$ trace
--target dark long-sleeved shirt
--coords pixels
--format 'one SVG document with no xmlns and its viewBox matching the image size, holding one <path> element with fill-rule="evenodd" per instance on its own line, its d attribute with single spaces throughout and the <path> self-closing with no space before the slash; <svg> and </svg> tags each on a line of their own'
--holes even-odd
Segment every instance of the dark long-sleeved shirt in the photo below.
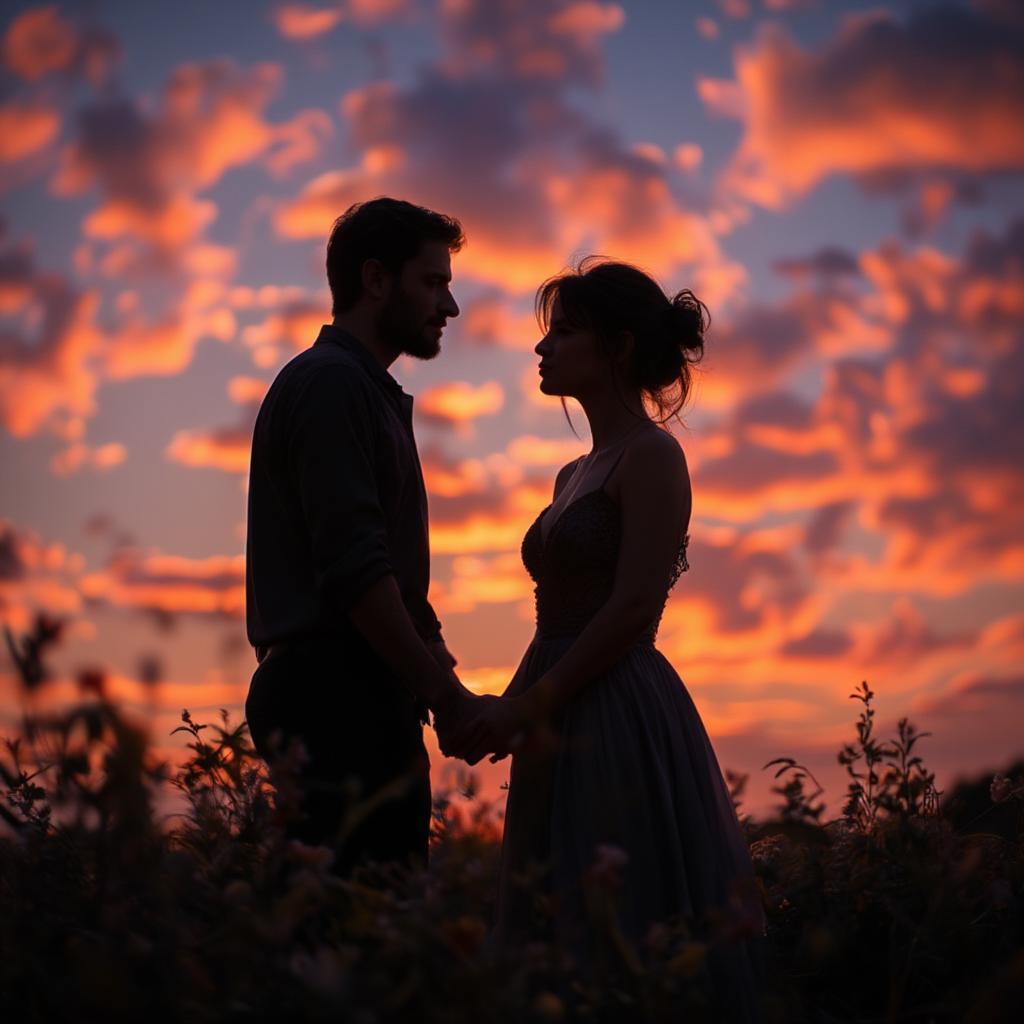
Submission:
<svg viewBox="0 0 1024 1024">
<path fill-rule="evenodd" d="M 246 559 L 246 622 L 249 642 L 257 648 L 314 634 L 328 634 L 338 646 L 340 658 L 388 672 L 345 613 L 381 577 L 393 573 L 412 622 L 426 643 L 441 639 L 440 624 L 428 600 L 429 558 L 427 497 L 412 427 L 413 399 L 352 334 L 326 323 L 312 346 L 289 361 L 278 374 L 262 402 L 254 428 L 249 477 Z"/>
</svg>

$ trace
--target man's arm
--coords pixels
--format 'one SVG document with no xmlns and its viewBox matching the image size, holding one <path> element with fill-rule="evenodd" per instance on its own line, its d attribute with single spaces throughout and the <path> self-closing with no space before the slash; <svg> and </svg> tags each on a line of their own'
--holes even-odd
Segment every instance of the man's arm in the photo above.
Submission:
<svg viewBox="0 0 1024 1024">
<path fill-rule="evenodd" d="M 400 678 L 434 711 L 466 693 L 450 668 L 455 659 L 444 665 L 440 653 L 448 653 L 442 641 L 428 645 L 419 636 L 406 609 L 394 576 L 389 574 L 380 578 L 365 591 L 348 610 L 349 617 L 384 663 Z"/>
</svg>

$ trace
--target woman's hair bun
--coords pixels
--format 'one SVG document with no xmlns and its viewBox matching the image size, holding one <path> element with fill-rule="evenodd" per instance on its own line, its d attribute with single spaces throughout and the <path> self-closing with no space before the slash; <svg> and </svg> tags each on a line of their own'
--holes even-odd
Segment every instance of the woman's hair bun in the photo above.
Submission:
<svg viewBox="0 0 1024 1024">
<path fill-rule="evenodd" d="M 678 347 L 685 353 L 693 353 L 687 359 L 692 362 L 698 361 L 703 355 L 704 339 L 705 332 L 710 325 L 710 315 L 705 305 L 688 289 L 681 289 L 671 300 L 666 312 L 666 319 L 671 333 Z"/>
<path fill-rule="evenodd" d="M 653 277 L 634 265 L 589 255 L 573 269 L 546 280 L 536 294 L 537 317 L 546 332 L 550 328 L 555 302 L 560 301 L 563 318 L 576 327 L 593 332 L 603 353 L 615 360 L 621 355 L 626 335 L 633 335 L 632 354 L 626 370 L 630 379 L 659 412 L 658 423 L 678 414 L 690 391 L 692 366 L 702 358 L 706 331 L 711 324 L 707 308 L 689 289 L 680 290 L 670 299 Z"/>
</svg>

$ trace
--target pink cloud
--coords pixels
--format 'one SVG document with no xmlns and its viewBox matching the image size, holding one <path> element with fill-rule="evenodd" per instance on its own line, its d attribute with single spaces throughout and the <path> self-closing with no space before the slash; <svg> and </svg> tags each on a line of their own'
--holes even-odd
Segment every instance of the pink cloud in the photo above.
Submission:
<svg viewBox="0 0 1024 1024">
<path fill-rule="evenodd" d="M 75 583 L 84 566 L 84 559 L 61 543 L 45 543 L 35 531 L 18 529 L 9 520 L 0 520 L 0 613 L 13 631 L 26 630 L 37 612 L 74 615 L 80 611 L 82 602 Z"/>
<path fill-rule="evenodd" d="M 231 341 L 235 333 L 235 322 L 231 311 L 223 308 L 201 309 L 169 313 L 156 320 L 149 320 L 140 314 L 126 317 L 106 339 L 103 351 L 103 364 L 107 377 L 122 380 L 145 375 L 172 375 L 180 372 L 191 363 L 196 345 L 204 338 L 213 338 L 223 342 Z"/>
<path fill-rule="evenodd" d="M 87 466 L 100 471 L 108 470 L 123 463 L 127 456 L 127 448 L 119 442 L 112 442 L 92 447 L 77 440 L 67 448 L 52 457 L 50 463 L 51 469 L 58 475 L 63 476 L 72 474 Z"/>
<path fill-rule="evenodd" d="M 60 118 L 54 110 L 42 105 L 12 102 L 0 105 L 0 162 L 9 163 L 21 160 L 45 148 L 56 138 L 60 128 Z"/>
<path fill-rule="evenodd" d="M 216 204 L 198 195 L 234 168 L 260 162 L 276 175 L 286 175 L 295 166 L 317 156 L 334 127 L 324 111 L 303 110 L 281 123 L 266 120 L 264 110 L 281 88 L 282 70 L 271 62 L 243 68 L 226 58 L 178 66 L 165 81 L 159 106 L 154 112 L 133 101 L 114 98 L 96 101 L 81 112 L 77 136 L 63 149 L 51 186 L 57 196 L 76 196 L 98 188 L 102 203 L 86 217 L 84 228 L 89 237 L 107 241 L 125 238 L 141 241 L 156 254 L 146 257 L 150 265 L 180 266 L 217 214 Z"/>
<path fill-rule="evenodd" d="M 639 153 L 568 101 L 572 88 L 595 88 L 603 76 L 604 56 L 596 41 L 620 24 L 616 7 L 605 4 L 563 4 L 553 13 L 550 3 L 520 3 L 515 10 L 473 1 L 443 8 L 444 57 L 407 88 L 390 81 L 376 82 L 348 93 L 340 105 L 359 157 L 348 166 L 320 174 L 274 212 L 274 225 L 281 237 L 324 239 L 334 219 L 350 204 L 375 194 L 393 194 L 459 216 L 469 242 L 458 258 L 458 272 L 513 292 L 530 292 L 584 246 L 642 263 L 657 273 L 676 275 L 680 267 L 690 268 L 689 280 L 715 299 L 733 292 L 743 279 L 742 268 L 724 258 L 704 212 L 687 208 L 672 187 L 675 166 L 649 149 Z"/>
<path fill-rule="evenodd" d="M 1024 141 L 1015 127 L 1024 115 L 1024 100 L 1018 84 L 1024 71 L 1019 29 L 977 9 L 947 7 L 924 9 L 902 22 L 889 12 L 875 11 L 848 17 L 835 37 L 815 52 L 804 49 L 775 25 L 763 28 L 754 44 L 737 49 L 735 83 L 701 79 L 698 90 L 709 109 L 744 121 L 744 137 L 722 181 L 723 187 L 762 205 L 777 207 L 809 190 L 822 179 L 834 174 L 875 175 L 896 171 L 949 170 L 978 173 L 1024 169 Z"/>
<path fill-rule="evenodd" d="M 223 428 L 211 431 L 182 430 L 176 433 L 166 449 L 167 457 L 174 461 L 193 467 L 215 468 L 228 472 L 241 473 L 248 472 L 251 441 L 251 431 L 240 428 Z"/>
<path fill-rule="evenodd" d="M 146 553 L 133 549 L 116 551 L 108 566 L 100 570 L 85 573 L 80 580 L 80 591 L 87 600 L 121 608 L 171 613 L 185 613 L 239 618 L 244 612 L 244 555 L 192 559 L 158 553 Z"/>
<path fill-rule="evenodd" d="M 62 276 L 36 270 L 30 246 L 6 244 L 0 235 L 0 413 L 0 421 L 14 436 L 27 437 L 45 425 L 54 426 L 61 416 L 88 416 L 94 412 L 97 378 L 94 363 L 103 341 L 96 324 L 98 295 L 76 292 Z"/>
<path fill-rule="evenodd" d="M 342 20 L 344 13 L 338 6 L 330 7 L 316 7 L 299 3 L 284 3 L 276 6 L 272 12 L 272 18 L 277 29 L 285 38 L 296 40 L 304 40 L 318 37 L 330 31 Z"/>
<path fill-rule="evenodd" d="M 625 11 L 620 5 L 613 3 L 601 3 L 594 0 L 578 0 L 560 9 L 550 17 L 549 26 L 552 32 L 557 35 L 571 35 L 580 41 L 582 46 L 597 40 L 602 35 L 617 32 L 626 21 Z"/>
<path fill-rule="evenodd" d="M 417 398 L 417 413 L 428 420 L 444 424 L 458 424 L 469 423 L 481 416 L 494 415 L 504 406 L 504 390 L 497 381 L 488 381 L 476 386 L 464 381 L 455 380 L 434 386 Z"/>
<path fill-rule="evenodd" d="M 54 73 L 79 73 L 97 85 L 102 82 L 119 56 L 119 47 L 115 39 L 107 33 L 93 29 L 82 30 L 63 18 L 54 5 L 28 9 L 17 16 L 9 25 L 0 44 L 0 53 L 9 70 L 26 81 L 35 82 Z"/>
</svg>

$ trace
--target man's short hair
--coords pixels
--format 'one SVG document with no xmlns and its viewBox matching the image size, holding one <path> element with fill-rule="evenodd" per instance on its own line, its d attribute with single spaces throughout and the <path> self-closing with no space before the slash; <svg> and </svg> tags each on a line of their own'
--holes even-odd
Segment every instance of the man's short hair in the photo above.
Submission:
<svg viewBox="0 0 1024 1024">
<path fill-rule="evenodd" d="M 446 243 L 450 251 L 457 252 L 466 241 L 458 219 L 407 202 L 387 197 L 379 197 L 365 202 L 353 204 L 335 221 L 327 244 L 326 263 L 327 276 L 332 296 L 332 315 L 337 315 L 351 308 L 362 295 L 362 266 L 367 259 L 376 258 L 391 272 L 398 276 L 403 265 L 418 254 L 421 244 L 430 241 L 441 241 Z"/>
</svg>

